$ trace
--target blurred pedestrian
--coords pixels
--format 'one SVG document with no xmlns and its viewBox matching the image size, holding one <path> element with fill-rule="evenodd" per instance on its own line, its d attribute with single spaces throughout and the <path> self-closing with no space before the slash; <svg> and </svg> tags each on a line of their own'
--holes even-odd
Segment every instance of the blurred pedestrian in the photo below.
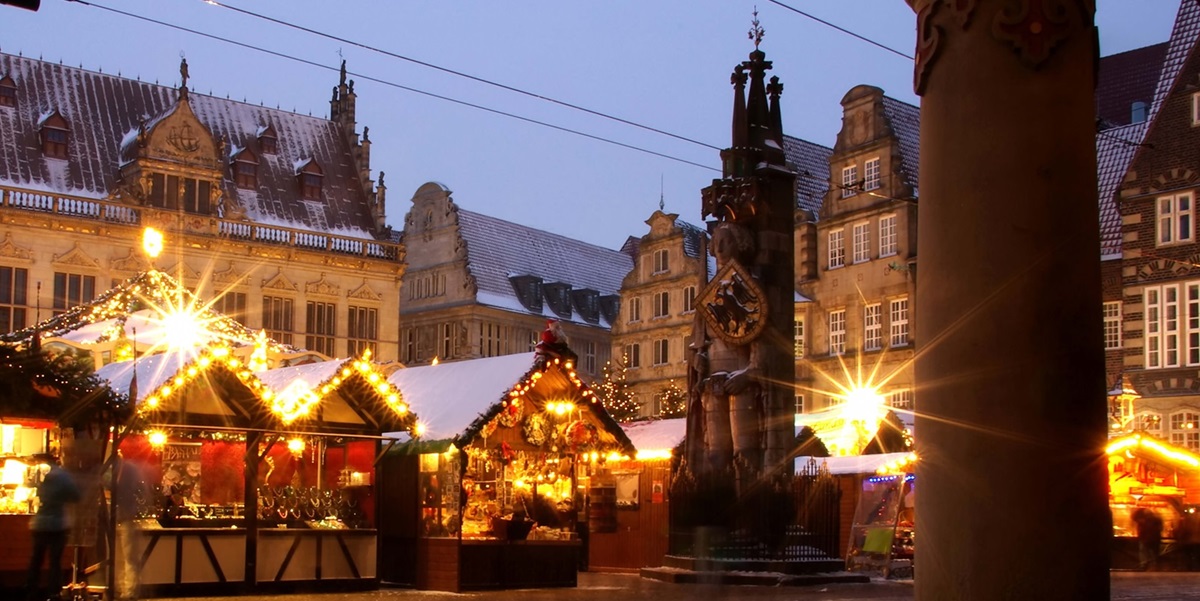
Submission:
<svg viewBox="0 0 1200 601">
<path fill-rule="evenodd" d="M 147 479 L 147 472 L 138 462 L 126 460 L 118 451 L 118 458 L 114 468 L 115 478 L 115 515 L 118 533 L 120 567 L 117 582 L 117 598 L 123 600 L 137 600 L 139 593 L 139 581 L 138 574 L 139 566 L 137 531 L 135 520 L 152 500 L 153 493 Z"/>
<path fill-rule="evenodd" d="M 62 559 L 70 527 L 66 504 L 78 502 L 82 496 L 73 476 L 59 465 L 56 457 L 51 454 L 39 454 L 34 456 L 34 461 L 50 466 L 37 488 L 38 509 L 31 521 L 33 552 L 28 572 L 27 587 L 27 598 L 31 601 L 42 599 L 58 599 L 62 589 Z M 49 572 L 45 591 L 39 590 L 41 566 L 48 554 Z"/>
<path fill-rule="evenodd" d="M 1155 512 L 1149 509 L 1139 507 L 1133 512 L 1132 517 L 1135 523 L 1139 549 L 1139 568 L 1144 571 L 1152 571 L 1157 570 L 1158 559 L 1161 551 L 1161 544 L 1163 528 L 1163 521 Z"/>
</svg>

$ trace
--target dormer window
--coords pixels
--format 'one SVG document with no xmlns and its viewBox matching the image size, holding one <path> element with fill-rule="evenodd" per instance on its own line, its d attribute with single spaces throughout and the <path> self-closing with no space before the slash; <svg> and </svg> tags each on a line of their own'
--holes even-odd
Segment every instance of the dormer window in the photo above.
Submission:
<svg viewBox="0 0 1200 601">
<path fill-rule="evenodd" d="M 233 174 L 235 182 L 238 188 L 253 189 L 257 187 L 257 176 L 259 164 L 257 158 L 249 149 L 245 149 L 234 156 L 233 169 Z"/>
<path fill-rule="evenodd" d="M 277 154 L 277 137 L 273 125 L 268 125 L 259 129 L 258 136 L 259 151 L 264 154 Z"/>
<path fill-rule="evenodd" d="M 67 121 L 56 111 L 55 111 L 43 117 L 40 123 L 40 131 L 43 155 L 49 158 L 67 159 L 68 153 L 69 129 Z"/>
<path fill-rule="evenodd" d="M 319 165 L 312 159 L 307 159 L 297 171 L 297 174 L 301 198 L 307 200 L 320 200 L 322 196 L 323 178 L 323 171 Z"/>
<path fill-rule="evenodd" d="M 15 82 L 11 77 L 6 75 L 0 79 L 0 106 L 13 107 L 17 107 L 17 90 Z"/>
</svg>

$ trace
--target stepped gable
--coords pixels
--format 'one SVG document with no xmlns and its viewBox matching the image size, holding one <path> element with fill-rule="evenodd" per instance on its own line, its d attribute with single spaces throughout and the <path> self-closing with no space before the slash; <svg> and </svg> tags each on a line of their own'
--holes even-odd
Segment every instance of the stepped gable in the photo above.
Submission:
<svg viewBox="0 0 1200 601">
<path fill-rule="evenodd" d="M 796 172 L 796 207 L 808 211 L 814 216 L 818 214 L 825 195 L 828 191 L 830 178 L 829 161 L 833 149 L 785 134 L 783 138 L 783 146 L 786 159 Z"/>
<path fill-rule="evenodd" d="M 1119 258 L 1121 251 L 1121 217 L 1116 194 L 1128 168 L 1148 128 L 1147 121 L 1134 124 L 1111 128 L 1098 133 L 1096 138 L 1097 158 L 1097 176 L 1100 225 L 1101 258 Z"/>
<path fill-rule="evenodd" d="M 469 254 L 468 268 L 478 287 L 477 302 L 528 312 L 517 297 L 509 276 L 538 276 L 545 284 L 558 283 L 569 284 L 573 290 L 588 289 L 597 291 L 599 296 L 618 295 L 623 277 L 633 268 L 632 258 L 627 254 L 467 210 L 458 209 L 460 235 L 466 243 Z M 582 323 L 587 322 L 576 314 L 570 319 Z M 547 317 L 557 317 L 546 308 Z"/>
<path fill-rule="evenodd" d="M 1096 99 L 1097 116 L 1104 128 L 1130 124 L 1132 120 L 1132 107 L 1135 102 L 1144 102 L 1147 114 L 1154 97 L 1156 85 L 1167 53 L 1168 42 L 1157 44 L 1104 57 L 1100 60 L 1097 80 Z"/>
<path fill-rule="evenodd" d="M 901 172 L 907 185 L 911 187 L 913 196 L 918 196 L 919 157 L 920 143 L 920 108 L 884 95 L 882 104 L 885 117 L 899 143 L 899 148 L 901 156 Z"/>
<path fill-rule="evenodd" d="M 180 89 L 8 54 L 0 53 L 0 78 L 11 77 L 16 89 L 16 107 L 0 107 L 0 185 L 99 199 L 110 198 L 115 191 L 123 146 L 135 145 L 139 129 L 170 113 L 180 101 Z M 186 95 L 192 111 L 218 145 L 225 144 L 226 156 L 220 157 L 227 168 L 233 153 L 250 148 L 259 162 L 257 189 L 237 189 L 228 167 L 223 174 L 225 197 L 237 200 L 246 210 L 246 218 L 257 223 L 373 239 L 374 224 L 367 195 L 355 166 L 348 136 L 331 120 L 191 92 Z M 39 122 L 57 111 L 69 124 L 68 159 L 45 159 L 40 151 Z M 296 165 L 311 159 L 319 165 L 323 173 L 322 200 L 302 201 L 297 181 Z M 277 152 L 269 153 L 259 148 L 258 135 L 270 126 L 277 138 Z"/>
</svg>

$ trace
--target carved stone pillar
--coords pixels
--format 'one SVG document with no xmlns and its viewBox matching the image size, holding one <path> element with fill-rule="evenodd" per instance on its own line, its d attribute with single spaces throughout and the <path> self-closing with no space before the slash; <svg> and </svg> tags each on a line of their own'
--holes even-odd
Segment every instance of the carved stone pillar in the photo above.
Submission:
<svg viewBox="0 0 1200 601">
<path fill-rule="evenodd" d="M 916 291 L 916 439 L 920 456 L 917 479 L 917 600 L 1092 600 L 1109 598 L 1108 552 L 1111 533 L 1103 455 L 1106 434 L 1094 124 L 1094 2 L 1087 0 L 908 0 L 917 13 L 918 32 L 915 89 L 922 97 L 919 240 L 921 273 Z"/>
</svg>

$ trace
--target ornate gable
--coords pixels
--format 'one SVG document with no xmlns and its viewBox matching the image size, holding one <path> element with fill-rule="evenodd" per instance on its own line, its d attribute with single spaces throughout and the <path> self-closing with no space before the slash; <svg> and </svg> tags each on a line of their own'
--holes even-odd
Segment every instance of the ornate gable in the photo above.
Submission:
<svg viewBox="0 0 1200 601">
<path fill-rule="evenodd" d="M 134 272 L 141 272 L 149 270 L 152 266 L 150 262 L 145 255 L 130 248 L 126 256 L 122 257 L 113 257 L 109 262 L 111 269 L 119 271 Z"/>
<path fill-rule="evenodd" d="M 166 114 L 149 124 L 140 139 L 138 158 L 182 164 L 191 167 L 216 171 L 221 170 L 221 154 L 209 130 L 199 121 L 186 98 L 182 98 Z"/>
<path fill-rule="evenodd" d="M 327 280 L 326 274 L 322 273 L 320 279 L 316 281 L 309 282 L 305 284 L 305 293 L 310 294 L 329 296 L 338 296 L 341 290 L 340 286 Z"/>
<path fill-rule="evenodd" d="M 263 280 L 262 287 L 265 290 L 274 290 L 291 292 L 295 292 L 298 290 L 297 286 L 293 283 L 283 274 L 281 269 L 277 274 L 270 278 Z"/>
<path fill-rule="evenodd" d="M 197 282 L 201 280 L 200 273 L 190 266 L 183 262 L 179 262 L 168 269 L 164 271 L 180 282 Z"/>
<path fill-rule="evenodd" d="M 16 245 L 12 240 L 11 232 L 6 232 L 4 238 L 0 243 L 0 257 L 10 260 L 14 260 L 26 263 L 32 263 L 34 259 L 34 254 L 32 250 L 27 248 Z"/>
<path fill-rule="evenodd" d="M 248 275 L 244 272 L 237 270 L 231 261 L 225 270 L 218 272 L 214 272 L 211 277 L 213 283 L 223 285 L 224 288 L 229 288 L 236 285 L 246 284 Z"/>
<path fill-rule="evenodd" d="M 67 252 L 60 255 L 56 253 L 52 259 L 52 263 L 57 266 L 83 267 L 91 269 L 100 270 L 101 266 L 98 261 L 81 248 L 77 241 L 73 248 Z"/>
<path fill-rule="evenodd" d="M 382 300 L 382 296 L 374 290 L 364 278 L 362 285 L 347 292 L 347 298 L 350 299 L 367 300 L 376 302 L 380 302 Z"/>
</svg>

